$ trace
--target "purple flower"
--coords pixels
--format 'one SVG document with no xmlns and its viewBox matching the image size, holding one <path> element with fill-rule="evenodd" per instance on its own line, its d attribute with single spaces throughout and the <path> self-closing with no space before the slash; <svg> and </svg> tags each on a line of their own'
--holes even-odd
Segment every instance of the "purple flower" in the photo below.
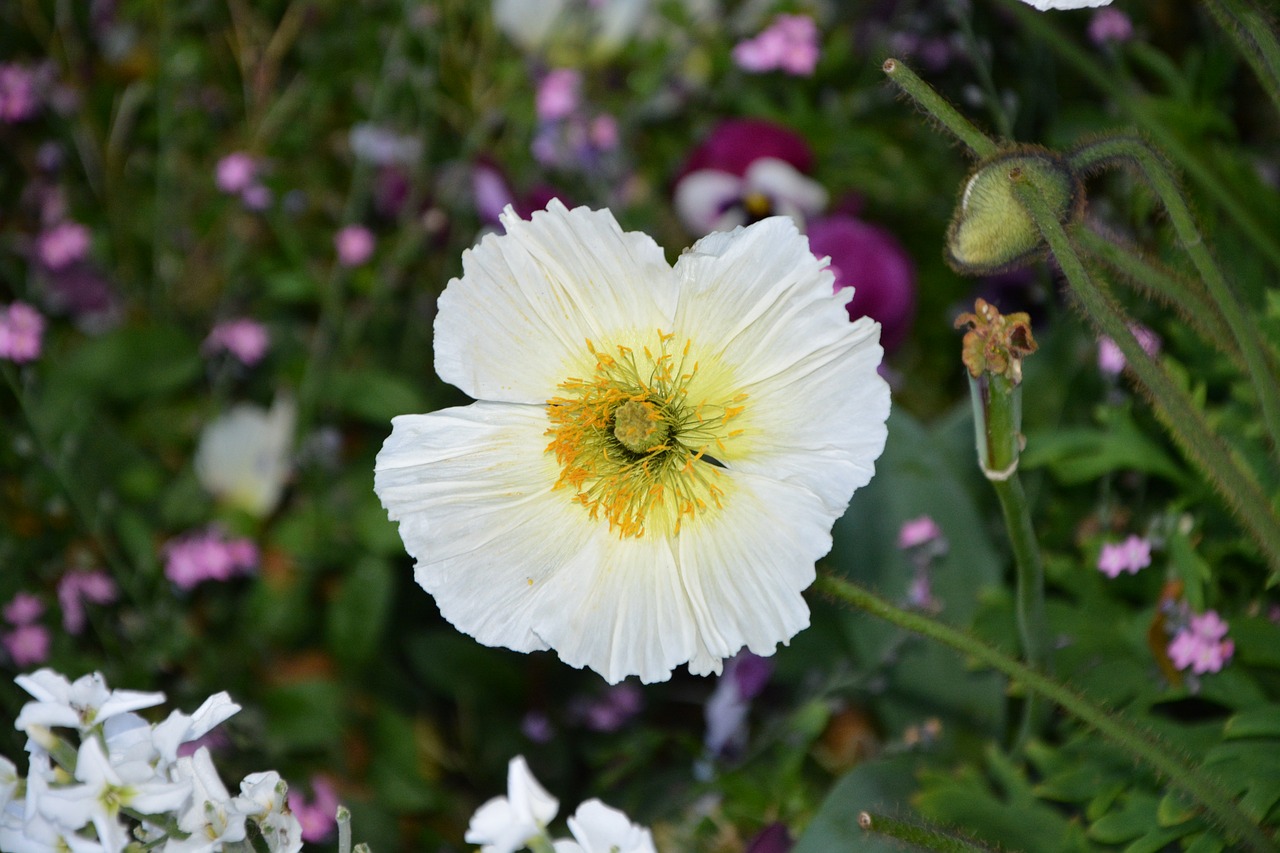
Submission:
<svg viewBox="0 0 1280 853">
<path fill-rule="evenodd" d="M 816 24 L 812 18 L 804 15 L 791 15 L 783 14 L 775 17 L 770 26 L 755 37 L 739 43 L 733 50 L 733 60 L 744 70 L 757 73 L 773 70 L 783 70 L 792 75 L 807 76 L 812 74 L 819 58 L 818 33 Z"/>
<path fill-rule="evenodd" d="M 1122 542 L 1104 544 L 1099 555 L 1097 567 L 1107 578 L 1115 579 L 1123 572 L 1134 574 L 1151 564 L 1151 544 L 1149 540 L 1135 535 L 1131 535 Z"/>
<path fill-rule="evenodd" d="M 49 657 L 51 642 L 51 633 L 45 626 L 33 624 L 24 624 L 0 636 L 0 641 L 4 646 L 16 668 L 22 669 L 45 662 Z"/>
<path fill-rule="evenodd" d="M 23 121 L 34 116 L 39 107 L 35 72 L 31 69 L 15 63 L 0 65 L 0 123 L 15 123 Z"/>
<path fill-rule="evenodd" d="M 205 340 L 202 348 L 207 352 L 228 351 L 246 366 L 252 366 L 263 358 L 268 348 L 270 340 L 266 327 L 254 320 L 245 317 L 217 323 Z"/>
<path fill-rule="evenodd" d="M 1098 368 L 1104 375 L 1115 376 L 1122 372 L 1126 366 L 1126 360 L 1118 345 L 1110 338 L 1106 336 L 1101 336 L 1098 342 Z M 1153 357 L 1157 355 L 1161 348 L 1161 341 L 1158 335 L 1147 327 L 1134 323 L 1130 328 L 1142 349 L 1149 355 Z"/>
<path fill-rule="evenodd" d="M 794 843 L 785 824 L 775 822 L 767 826 L 748 843 L 745 853 L 789 853 Z"/>
<path fill-rule="evenodd" d="M 611 732 L 619 730 L 640 712 L 643 706 L 643 694 L 638 685 L 630 682 L 623 682 L 606 688 L 602 694 L 595 698 L 576 701 L 571 709 L 571 714 L 582 721 L 589 730 L 600 732 Z"/>
<path fill-rule="evenodd" d="M 710 755 L 719 756 L 740 750 L 747 741 L 747 718 L 751 702 L 763 690 L 772 674 L 774 664 L 771 660 L 743 650 L 727 662 L 715 688 L 704 707 L 704 713 L 707 729 L 704 741 Z"/>
<path fill-rule="evenodd" d="M 1229 627 L 1214 610 L 1191 617 L 1189 625 L 1178 632 L 1169 646 L 1167 652 L 1174 666 L 1181 670 L 1190 669 L 1197 675 L 1219 672 L 1234 653 L 1234 642 L 1224 638 Z"/>
<path fill-rule="evenodd" d="M 530 741 L 540 744 L 548 743 L 554 738 L 555 730 L 549 718 L 543 711 L 531 710 L 525 714 L 521 721 L 520 727 L 521 731 Z"/>
<path fill-rule="evenodd" d="M 15 301 L 6 308 L 0 310 L 0 357 L 18 363 L 30 362 L 40 356 L 42 348 L 42 342 L 45 323 L 43 316 L 33 307 L 20 301 Z"/>
<path fill-rule="evenodd" d="M 619 142 L 619 130 L 616 118 L 610 114 L 604 113 L 594 117 L 591 121 L 589 128 L 589 135 L 591 143 L 598 151 L 609 151 L 615 149 Z"/>
<path fill-rule="evenodd" d="M 37 597 L 29 593 L 20 592 L 3 607 L 3 616 L 11 625 L 22 626 L 34 623 L 43 613 L 45 608 L 43 602 Z"/>
<path fill-rule="evenodd" d="M 812 156 L 803 140 L 790 131 L 767 122 L 752 120 L 734 120 L 721 123 L 704 142 L 692 152 L 674 187 L 673 200 L 676 211 L 690 232 L 701 235 L 718 230 L 727 230 L 776 214 L 791 216 L 800 224 L 823 209 L 827 202 L 827 190 L 804 174 L 812 164 Z"/>
<path fill-rule="evenodd" d="M 930 543 L 942 537 L 942 531 L 931 517 L 927 515 L 923 515 L 903 523 L 898 534 L 897 545 L 899 549 L 906 550 Z"/>
<path fill-rule="evenodd" d="M 348 225 L 341 229 L 335 234 L 334 242 L 339 264 L 346 267 L 354 267 L 362 265 L 372 257 L 375 247 L 375 239 L 372 233 L 364 226 L 356 225 Z"/>
<path fill-rule="evenodd" d="M 582 80 L 581 73 L 573 69 L 561 68 L 549 71 L 539 83 L 536 96 L 536 109 L 538 118 L 542 121 L 556 121 L 567 118 L 578 109 Z"/>
<path fill-rule="evenodd" d="M 336 813 L 339 803 L 337 792 L 332 782 L 326 776 L 316 775 L 310 780 L 314 798 L 309 801 L 301 794 L 291 790 L 287 796 L 288 806 L 300 822 L 302 840 L 311 843 L 320 843 L 327 839 L 336 828 Z"/>
<path fill-rule="evenodd" d="M 272 201 L 273 195 L 270 189 L 260 183 L 255 183 L 244 190 L 241 194 L 241 201 L 248 210 L 261 211 L 267 209 Z"/>
<path fill-rule="evenodd" d="M 250 155 L 244 152 L 233 152 L 220 159 L 215 168 L 215 181 L 218 189 L 227 194 L 235 195 L 243 193 L 254 185 L 258 169 L 257 161 Z"/>
<path fill-rule="evenodd" d="M 47 269 L 55 271 L 61 270 L 84 258 L 90 246 L 90 232 L 84 225 L 64 220 L 41 234 L 37 239 L 37 253 L 41 262 Z"/>
<path fill-rule="evenodd" d="M 1134 30 L 1132 22 L 1125 13 L 1113 7 L 1106 7 L 1095 12 L 1088 26 L 1088 34 L 1091 41 L 1096 45 L 1124 42 L 1132 38 Z"/>
<path fill-rule="evenodd" d="M 115 583 L 103 570 L 83 571 L 68 571 L 59 581 L 57 588 L 57 596 L 63 616 L 63 627 L 69 634 L 76 635 L 81 633 L 85 626 L 85 617 L 84 603 L 106 604 L 115 601 L 118 591 Z"/>
<path fill-rule="evenodd" d="M 238 574 L 245 574 L 257 567 L 259 559 L 257 548 L 250 539 L 226 539 L 218 530 L 208 530 L 189 534 L 171 541 L 165 547 L 165 576 L 180 589 L 189 590 L 206 580 L 226 581 Z"/>
<path fill-rule="evenodd" d="M 854 295 L 847 307 L 851 319 L 869 315 L 881 324 L 881 342 L 887 352 L 896 349 L 908 335 L 914 317 L 916 289 L 914 264 L 898 240 L 887 230 L 846 215 L 834 215 L 809 221 L 807 229 L 811 249 L 817 257 L 830 256 L 830 268 L 835 276 L 835 288 L 853 287 Z"/>
</svg>

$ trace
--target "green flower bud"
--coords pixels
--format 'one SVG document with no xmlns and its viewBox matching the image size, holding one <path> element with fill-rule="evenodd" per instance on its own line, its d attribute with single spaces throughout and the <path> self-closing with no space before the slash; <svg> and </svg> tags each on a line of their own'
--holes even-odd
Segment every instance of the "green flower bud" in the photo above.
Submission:
<svg viewBox="0 0 1280 853">
<path fill-rule="evenodd" d="M 1027 264 L 1043 255 L 1047 249 L 1040 230 L 1031 216 L 1019 201 L 1013 187 L 1013 179 L 1028 181 L 1041 190 L 1061 223 L 1065 225 L 1076 220 L 1083 213 L 1085 196 L 1080 180 L 1064 157 L 1043 149 L 1024 147 L 1004 152 L 979 164 L 968 180 L 948 231 L 946 259 L 957 272 L 967 275 L 983 275 L 1007 271 Z"/>
</svg>

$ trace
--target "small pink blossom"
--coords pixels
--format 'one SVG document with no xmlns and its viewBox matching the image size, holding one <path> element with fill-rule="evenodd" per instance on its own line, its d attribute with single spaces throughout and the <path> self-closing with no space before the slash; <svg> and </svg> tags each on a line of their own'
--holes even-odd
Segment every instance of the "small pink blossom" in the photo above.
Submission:
<svg viewBox="0 0 1280 853">
<path fill-rule="evenodd" d="M 43 317 L 34 307 L 16 300 L 5 309 L 0 309 L 0 357 L 19 363 L 29 362 L 39 357 L 42 349 L 42 342 L 45 322 Z"/>
<path fill-rule="evenodd" d="M 79 635 L 85 627 L 85 617 L 84 603 L 106 604 L 115 600 L 118 592 L 115 582 L 102 570 L 91 571 L 69 571 L 58 581 L 57 596 L 63 615 L 63 627 L 70 634 Z"/>
<path fill-rule="evenodd" d="M 227 581 L 236 575 L 250 572 L 258 565 L 259 557 L 256 545 L 246 538 L 227 539 L 217 529 L 193 533 L 171 541 L 165 545 L 165 576 L 180 589 L 189 590 L 206 580 Z"/>
<path fill-rule="evenodd" d="M 1132 22 L 1126 14 L 1120 10 L 1113 7 L 1106 7 L 1095 12 L 1088 26 L 1088 34 L 1091 41 L 1096 45 L 1100 45 L 1116 42 L 1124 42 L 1132 38 L 1134 30 Z"/>
<path fill-rule="evenodd" d="M 1131 535 L 1122 542 L 1104 544 L 1099 555 L 1097 567 L 1103 574 L 1112 579 L 1116 578 L 1123 572 L 1134 574 L 1151 564 L 1151 544 L 1149 540 L 1135 535 Z"/>
<path fill-rule="evenodd" d="M 0 65 L 0 123 L 16 123 L 32 117 L 39 107 L 35 72 L 31 69 L 15 63 Z"/>
<path fill-rule="evenodd" d="M 357 267 L 368 261 L 373 254 L 375 247 L 375 238 L 368 228 L 358 225 L 350 225 L 341 229 L 335 234 L 334 242 L 339 264 L 348 267 Z"/>
<path fill-rule="evenodd" d="M 819 58 L 818 33 L 816 24 L 812 18 L 804 15 L 783 15 L 776 16 L 770 26 L 755 37 L 739 43 L 733 50 L 734 61 L 746 71 L 755 72 L 782 70 L 796 76 L 809 76 L 814 72 Z"/>
<path fill-rule="evenodd" d="M 578 108 L 582 79 L 581 74 L 575 69 L 551 69 L 539 83 L 536 95 L 536 109 L 538 118 L 542 121 L 557 121 L 568 117 Z"/>
<path fill-rule="evenodd" d="M 90 232 L 84 225 L 69 221 L 63 221 L 44 232 L 37 239 L 37 253 L 42 264 L 50 270 L 61 270 L 84 258 L 90 246 Z"/>
<path fill-rule="evenodd" d="M 51 633 L 44 625 L 28 624 L 19 626 L 13 631 L 0 635 L 0 639 L 9 655 L 15 667 L 21 669 L 43 663 L 48 659 L 51 645 Z"/>
<path fill-rule="evenodd" d="M 245 318 L 239 318 L 216 324 L 204 342 L 203 349 L 212 354 L 223 350 L 229 352 L 246 366 L 252 366 L 263 358 L 269 346 L 270 340 L 266 327 L 253 319 Z"/>
<path fill-rule="evenodd" d="M 617 120 L 611 114 L 600 114 L 590 121 L 589 136 L 591 143 L 598 151 L 609 151 L 615 149 L 618 145 L 620 136 Z"/>
<path fill-rule="evenodd" d="M 927 515 L 921 516 L 904 522 L 899 531 L 897 543 L 898 548 L 905 550 L 913 548 L 929 543 L 942 537 L 942 531 L 931 517 Z"/>
<path fill-rule="evenodd" d="M 331 781 L 325 776 L 317 775 L 312 777 L 311 784 L 314 796 L 310 802 L 301 794 L 291 790 L 288 795 L 288 806 L 300 822 L 302 840 L 311 843 L 321 843 L 336 829 L 336 812 L 340 804 L 336 789 Z"/>
<path fill-rule="evenodd" d="M 19 592 L 3 609 L 3 617 L 11 624 L 17 626 L 28 625 L 35 622 L 44 612 L 45 606 L 39 598 L 29 593 Z"/>
<path fill-rule="evenodd" d="M 233 195 L 240 194 L 251 188 L 254 184 L 258 169 L 256 160 L 250 155 L 244 152 L 234 152 L 225 156 L 218 161 L 215 171 L 215 181 L 218 189 L 225 193 Z"/>
<path fill-rule="evenodd" d="M 1098 342 L 1098 367 L 1103 374 L 1112 376 L 1117 375 L 1123 371 L 1127 363 L 1125 358 L 1118 345 L 1110 337 L 1102 336 Z M 1161 349 L 1161 341 L 1158 335 L 1148 328 L 1139 324 L 1132 324 L 1130 328 L 1142 349 L 1150 356 L 1155 357 Z"/>
<path fill-rule="evenodd" d="M 1188 626 L 1177 633 L 1167 650 L 1171 661 L 1180 670 L 1190 669 L 1197 675 L 1219 672 L 1234 653 L 1234 642 L 1224 638 L 1229 627 L 1214 610 L 1192 617 Z"/>
</svg>

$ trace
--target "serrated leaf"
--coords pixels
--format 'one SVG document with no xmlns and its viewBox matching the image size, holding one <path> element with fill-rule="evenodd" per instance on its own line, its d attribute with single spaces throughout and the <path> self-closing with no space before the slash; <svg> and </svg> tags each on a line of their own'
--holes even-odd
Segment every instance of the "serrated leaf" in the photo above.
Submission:
<svg viewBox="0 0 1280 853">
<path fill-rule="evenodd" d="M 1158 802 L 1155 797 L 1144 793 L 1132 793 L 1121 801 L 1119 809 L 1110 812 L 1094 822 L 1089 828 L 1088 833 L 1089 837 L 1102 842 L 1116 844 L 1127 842 L 1145 835 L 1151 829 L 1157 826 L 1157 812 Z"/>
<path fill-rule="evenodd" d="M 1156 816 L 1159 826 L 1167 828 L 1181 825 L 1195 817 L 1198 813 L 1198 809 L 1186 801 L 1185 797 L 1171 791 L 1161 798 L 1157 808 Z"/>
<path fill-rule="evenodd" d="M 1187 823 L 1179 826 L 1155 829 L 1130 844 L 1122 853 L 1156 853 L 1165 849 L 1169 845 L 1193 831 L 1197 825 L 1193 823 Z"/>
<path fill-rule="evenodd" d="M 1186 479 L 1183 470 L 1156 442 L 1141 431 L 1127 413 L 1117 413 L 1107 429 L 1079 428 L 1061 428 L 1028 434 L 1026 448 L 1021 455 L 1021 465 L 1027 468 L 1046 467 L 1062 484 L 1071 485 L 1089 482 L 1114 471 L 1138 471 L 1163 477 L 1175 483 L 1181 483 Z"/>
</svg>

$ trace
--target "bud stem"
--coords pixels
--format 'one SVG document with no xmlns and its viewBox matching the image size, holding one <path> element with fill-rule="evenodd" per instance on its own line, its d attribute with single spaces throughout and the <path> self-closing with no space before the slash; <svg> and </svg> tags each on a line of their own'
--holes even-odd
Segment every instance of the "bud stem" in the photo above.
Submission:
<svg viewBox="0 0 1280 853">
<path fill-rule="evenodd" d="M 1241 0 L 1203 0 L 1203 4 L 1209 11 L 1221 29 L 1231 38 L 1237 50 L 1249 64 L 1278 111 L 1280 111 L 1280 42 L 1277 38 L 1273 22 L 1268 21 L 1263 12 L 1252 4 Z"/>
<path fill-rule="evenodd" d="M 979 853 L 990 849 L 965 840 L 959 837 L 920 823 L 902 820 L 877 813 L 863 811 L 858 814 L 858 825 L 865 831 L 901 841 L 913 846 L 942 853 Z"/>
<path fill-rule="evenodd" d="M 1017 195 L 1039 227 L 1080 303 L 1101 332 L 1115 341 L 1138 380 L 1150 397 L 1155 412 L 1187 458 L 1202 472 L 1237 515 L 1265 555 L 1274 577 L 1280 576 L 1280 521 L 1270 510 L 1270 503 L 1249 471 L 1243 467 L 1217 435 L 1212 432 L 1199 409 L 1153 357 L 1147 354 L 1133 334 L 1121 309 L 1107 292 L 1090 278 L 1061 225 L 1040 192 L 1026 181 L 1014 180 Z"/>
</svg>

